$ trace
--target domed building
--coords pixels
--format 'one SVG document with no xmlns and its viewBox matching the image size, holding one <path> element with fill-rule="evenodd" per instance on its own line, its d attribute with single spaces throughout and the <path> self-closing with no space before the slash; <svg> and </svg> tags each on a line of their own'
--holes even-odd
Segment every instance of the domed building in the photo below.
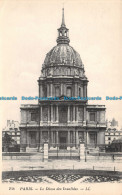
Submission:
<svg viewBox="0 0 122 195">
<path fill-rule="evenodd" d="M 88 80 L 86 76 L 83 63 L 79 54 L 73 47 L 69 45 L 70 41 L 69 36 L 69 31 L 66 27 L 64 19 L 64 10 L 63 8 L 62 17 L 62 22 L 61 26 L 58 31 L 57 45 L 50 50 L 47 54 L 45 58 L 44 62 L 42 66 L 41 75 L 38 80 L 39 90 L 39 96 L 37 105 L 21 105 L 21 123 L 20 127 L 21 133 L 21 151 L 26 151 L 30 152 L 34 151 L 37 152 L 41 151 L 45 142 L 48 142 L 49 149 L 49 153 L 53 154 L 53 151 L 68 150 L 76 152 L 76 156 L 78 155 L 79 147 L 79 143 L 83 141 L 87 150 L 91 150 L 97 148 L 99 151 L 100 145 L 104 145 L 105 141 L 105 131 L 106 127 L 105 120 L 105 105 L 88 105 L 87 94 L 87 90 Z"/>
</svg>

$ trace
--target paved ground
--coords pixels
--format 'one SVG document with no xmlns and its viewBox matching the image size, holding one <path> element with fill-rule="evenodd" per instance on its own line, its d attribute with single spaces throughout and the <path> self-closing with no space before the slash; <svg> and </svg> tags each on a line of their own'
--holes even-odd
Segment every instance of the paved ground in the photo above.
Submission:
<svg viewBox="0 0 122 195">
<path fill-rule="evenodd" d="M 83 169 L 106 170 L 111 171 L 115 170 L 118 171 L 122 171 L 122 164 L 121 166 L 122 160 L 88 160 L 87 162 L 75 160 L 56 160 L 44 161 L 44 162 L 40 160 L 34 159 L 36 160 L 3 160 L 2 163 L 2 170 L 5 171 L 11 171 L 28 170 L 39 170 L 56 169 Z"/>
</svg>

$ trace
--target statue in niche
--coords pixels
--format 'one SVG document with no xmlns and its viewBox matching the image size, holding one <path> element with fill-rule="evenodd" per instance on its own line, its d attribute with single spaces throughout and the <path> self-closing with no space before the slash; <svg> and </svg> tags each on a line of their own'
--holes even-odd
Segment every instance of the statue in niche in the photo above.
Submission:
<svg viewBox="0 0 122 195">
<path fill-rule="evenodd" d="M 75 75 L 78 76 L 79 76 L 79 70 L 77 69 L 75 69 Z"/>
</svg>

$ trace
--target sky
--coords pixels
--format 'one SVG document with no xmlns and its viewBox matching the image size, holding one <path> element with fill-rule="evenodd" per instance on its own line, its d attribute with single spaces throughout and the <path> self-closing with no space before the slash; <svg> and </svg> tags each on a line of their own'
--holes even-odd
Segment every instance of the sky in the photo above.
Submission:
<svg viewBox="0 0 122 195">
<path fill-rule="evenodd" d="M 102 100 L 98 101 L 89 101 L 90 104 L 98 104 L 106 106 L 106 119 L 110 120 L 114 117 L 119 122 L 119 126 L 122 127 L 122 100 L 105 100 L 106 96 L 114 97 L 115 96 L 122 96 L 122 89 L 121 85 L 122 81 L 122 68 L 121 61 L 122 46 L 121 48 L 122 40 L 122 1 L 118 0 L 64 0 L 54 0 L 49 1 L 39 0 L 0 0 L 0 97 L 10 97 L 15 96 L 19 99 L 15 101 L 0 101 L 0 114 L 1 118 L 0 127 L 2 128 L 6 126 L 6 120 L 16 120 L 20 121 L 20 105 L 23 104 L 38 103 L 35 101 L 22 101 L 20 96 L 38 96 L 38 85 L 37 81 L 40 75 L 43 62 L 47 53 L 56 45 L 57 31 L 61 24 L 62 8 L 64 3 L 65 21 L 67 28 L 69 28 L 69 32 L 70 44 L 80 55 L 84 65 L 86 75 L 89 81 L 88 86 L 88 97 L 102 97 Z"/>
</svg>

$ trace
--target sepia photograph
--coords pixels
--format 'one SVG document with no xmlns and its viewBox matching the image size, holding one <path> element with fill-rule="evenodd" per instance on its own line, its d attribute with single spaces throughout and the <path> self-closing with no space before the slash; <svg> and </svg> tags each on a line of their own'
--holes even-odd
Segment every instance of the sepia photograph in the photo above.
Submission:
<svg viewBox="0 0 122 195">
<path fill-rule="evenodd" d="M 58 194 L 109 195 L 122 195 L 122 97 L 122 62 L 121 58 L 122 50 L 122 0 L 26 0 L 0 0 L 0 107 L 1 123 L 0 121 L 1 133 L 1 160 L 0 164 L 1 168 L 1 195 L 6 194 Z"/>
</svg>

